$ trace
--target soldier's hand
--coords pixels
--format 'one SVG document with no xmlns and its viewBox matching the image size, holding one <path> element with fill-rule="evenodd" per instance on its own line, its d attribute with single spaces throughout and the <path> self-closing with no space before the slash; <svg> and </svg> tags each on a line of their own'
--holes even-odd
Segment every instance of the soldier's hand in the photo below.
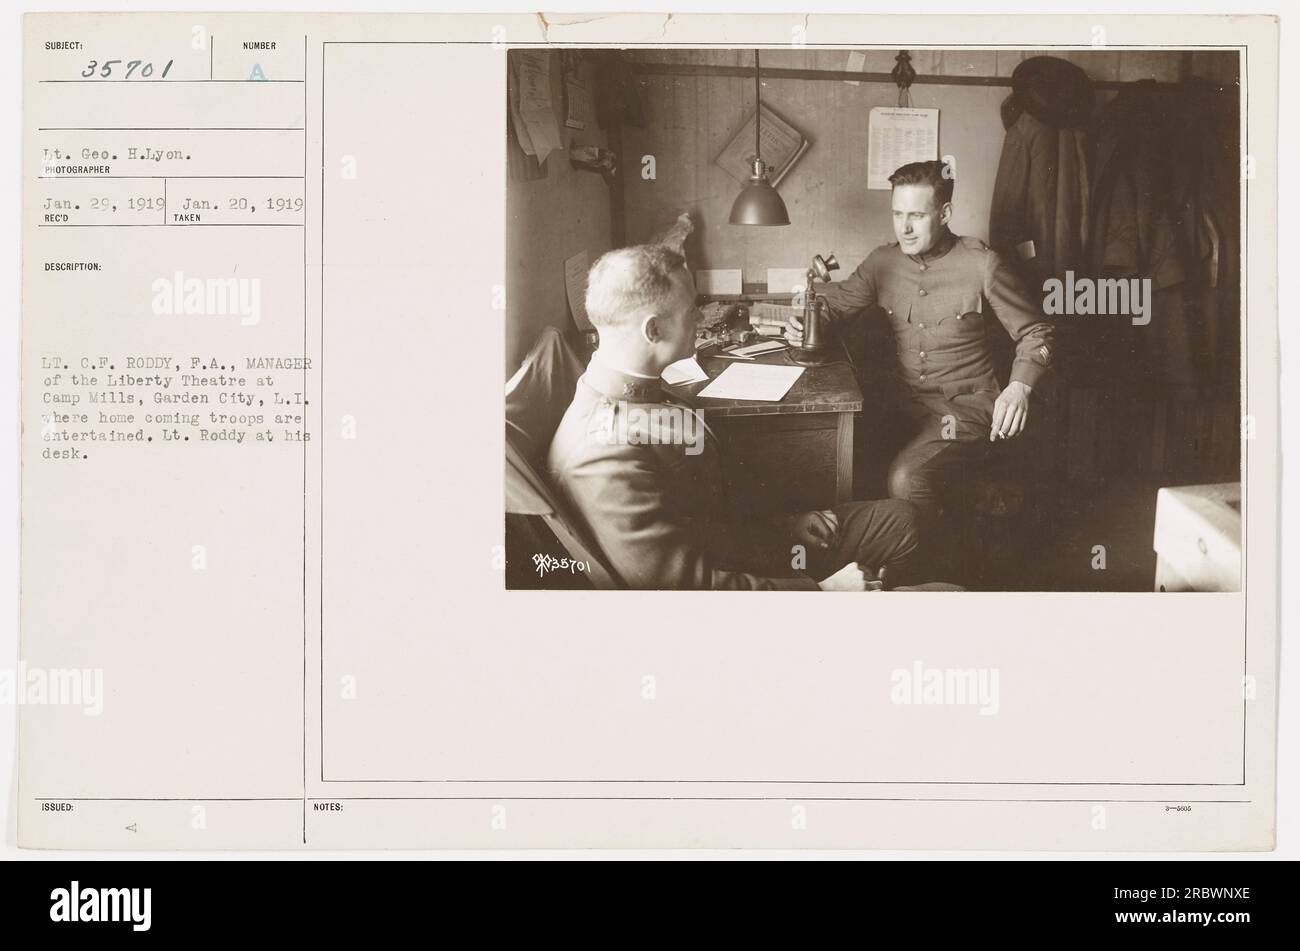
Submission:
<svg viewBox="0 0 1300 951">
<path fill-rule="evenodd" d="M 857 592 L 875 590 L 880 590 L 879 581 L 884 579 L 871 577 L 870 569 L 865 569 L 859 564 L 855 562 L 846 565 L 841 569 L 819 583 L 820 590 L 829 591 L 852 591 Z"/>
<path fill-rule="evenodd" d="M 819 582 L 820 589 L 824 591 L 861 591 L 866 590 L 866 575 L 858 563 L 854 562 L 846 565 L 830 576 Z"/>
<path fill-rule="evenodd" d="M 838 530 L 838 518 L 832 510 L 822 510 L 802 513 L 792 517 L 789 524 L 789 529 L 793 542 L 827 550 L 834 541 Z"/>
<path fill-rule="evenodd" d="M 784 334 L 786 341 L 793 346 L 801 346 L 803 342 L 803 329 L 801 321 L 797 316 L 791 315 L 787 320 L 787 322 Z"/>
<path fill-rule="evenodd" d="M 1030 386 L 1018 381 L 1013 381 L 1004 389 L 995 402 L 990 433 L 990 441 L 1001 439 L 1012 438 L 1024 430 L 1028 420 Z"/>
</svg>

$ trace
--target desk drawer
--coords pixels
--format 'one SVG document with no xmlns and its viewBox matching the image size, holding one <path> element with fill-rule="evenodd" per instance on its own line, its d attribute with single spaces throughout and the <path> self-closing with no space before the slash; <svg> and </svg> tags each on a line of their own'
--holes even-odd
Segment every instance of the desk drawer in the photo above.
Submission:
<svg viewBox="0 0 1300 951">
<path fill-rule="evenodd" d="M 730 498 L 745 509 L 762 500 L 772 502 L 778 511 L 798 511 L 829 507 L 836 501 L 839 454 L 839 414 L 826 413 L 733 417 L 711 420 L 710 424 L 722 444 L 725 477 Z"/>
</svg>

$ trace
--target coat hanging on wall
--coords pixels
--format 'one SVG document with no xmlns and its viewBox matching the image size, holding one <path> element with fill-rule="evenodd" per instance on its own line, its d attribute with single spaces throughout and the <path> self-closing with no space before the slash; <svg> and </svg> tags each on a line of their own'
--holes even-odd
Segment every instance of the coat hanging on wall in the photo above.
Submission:
<svg viewBox="0 0 1300 951">
<path fill-rule="evenodd" d="M 1088 226 L 1089 188 L 1087 131 L 1093 110 L 1093 86 L 1085 72 L 1073 63 L 1054 57 L 1041 56 L 1024 60 L 1013 73 L 1013 92 L 1002 105 L 1002 119 L 1006 132 L 994 188 L 990 219 L 990 242 L 995 248 L 1026 262 L 1026 270 L 1038 280 L 1082 267 Z"/>
<path fill-rule="evenodd" d="M 1222 319 L 1216 290 L 1223 253 L 1226 217 L 1216 205 L 1215 170 L 1222 137 L 1215 129 L 1211 92 L 1204 83 L 1196 80 L 1175 86 L 1161 86 L 1149 81 L 1137 82 L 1121 91 L 1102 113 L 1097 130 L 1096 185 L 1089 242 L 1088 271 L 1101 278 L 1150 279 L 1153 299 L 1151 322 L 1132 338 L 1136 354 L 1152 375 L 1165 382 L 1190 385 L 1202 382 L 1205 367 L 1216 363 L 1216 354 L 1228 332 L 1219 326 Z"/>
</svg>

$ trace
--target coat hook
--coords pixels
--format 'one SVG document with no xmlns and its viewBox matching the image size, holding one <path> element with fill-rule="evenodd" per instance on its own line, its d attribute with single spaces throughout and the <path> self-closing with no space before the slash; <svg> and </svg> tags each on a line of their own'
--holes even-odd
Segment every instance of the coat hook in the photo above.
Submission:
<svg viewBox="0 0 1300 951">
<path fill-rule="evenodd" d="M 910 100 L 910 87 L 917 75 L 911 64 L 911 57 L 907 50 L 900 50 L 896 57 L 896 65 L 890 74 L 899 90 L 899 106 L 905 105 Z"/>
</svg>

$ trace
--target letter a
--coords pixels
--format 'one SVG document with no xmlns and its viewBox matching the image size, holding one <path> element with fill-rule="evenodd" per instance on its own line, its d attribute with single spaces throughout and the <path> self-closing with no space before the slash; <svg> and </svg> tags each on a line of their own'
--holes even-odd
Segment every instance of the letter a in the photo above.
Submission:
<svg viewBox="0 0 1300 951">
<path fill-rule="evenodd" d="M 1062 303 L 1063 289 L 1061 281 L 1055 278 L 1048 278 L 1042 286 L 1046 294 L 1043 304 L 1043 310 L 1046 315 L 1058 315 L 1062 313 Z"/>
</svg>

